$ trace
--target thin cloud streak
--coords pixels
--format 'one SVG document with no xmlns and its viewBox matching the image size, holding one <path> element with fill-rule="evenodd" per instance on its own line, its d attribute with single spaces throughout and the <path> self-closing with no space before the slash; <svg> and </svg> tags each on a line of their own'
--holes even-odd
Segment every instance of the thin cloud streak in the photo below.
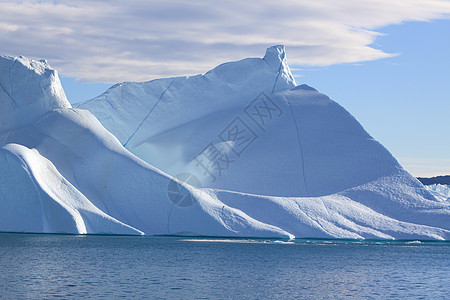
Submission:
<svg viewBox="0 0 450 300">
<path fill-rule="evenodd" d="M 442 0 L 374 0 L 356 1 L 352 0 L 278 1 L 263 0 L 258 2 L 234 1 L 213 2 L 204 0 L 194 1 L 85 1 L 0 1 L 0 43 L 3 54 L 28 56 L 34 58 L 45 58 L 65 76 L 75 77 L 84 81 L 113 83 L 123 81 L 140 81 L 169 76 L 185 75 L 201 73 L 222 62 L 252 56 L 262 56 L 266 47 L 272 44 L 286 44 L 289 62 L 294 65 L 321 66 L 343 63 L 355 63 L 386 58 L 395 55 L 373 47 L 373 43 L 380 34 L 376 30 L 383 27 L 408 21 L 427 21 L 450 17 L 450 2 Z"/>
</svg>

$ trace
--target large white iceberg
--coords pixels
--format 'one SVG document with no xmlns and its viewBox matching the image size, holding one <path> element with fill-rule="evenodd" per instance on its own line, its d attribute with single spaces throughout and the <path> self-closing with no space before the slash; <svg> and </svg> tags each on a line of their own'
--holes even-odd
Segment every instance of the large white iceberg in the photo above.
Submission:
<svg viewBox="0 0 450 300">
<path fill-rule="evenodd" d="M 221 65 L 203 75 L 154 80 L 149 82 L 117 84 L 100 96 L 71 108 L 65 97 L 56 74 L 46 63 L 20 58 L 0 57 L 0 82 L 4 91 L 0 100 L 0 231 L 182 235 L 266 237 L 450 239 L 450 208 L 448 203 L 439 201 L 414 178 L 404 170 L 386 149 L 371 137 L 347 111 L 324 95 L 305 85 L 297 86 L 288 67 L 283 46 L 275 46 L 268 49 L 263 59 L 253 58 Z M 13 89 L 17 82 L 34 93 L 15 94 Z"/>
<path fill-rule="evenodd" d="M 425 186 L 438 200 L 443 201 L 450 201 L 450 187 L 449 185 L 441 184 L 432 184 L 430 185 L 425 185 Z"/>
</svg>

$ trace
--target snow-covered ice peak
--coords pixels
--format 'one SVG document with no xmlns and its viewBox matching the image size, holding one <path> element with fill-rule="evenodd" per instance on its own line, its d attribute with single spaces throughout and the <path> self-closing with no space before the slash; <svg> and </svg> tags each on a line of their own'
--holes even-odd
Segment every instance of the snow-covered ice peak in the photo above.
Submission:
<svg viewBox="0 0 450 300">
<path fill-rule="evenodd" d="M 294 83 L 294 87 L 296 85 L 295 80 L 290 70 L 289 66 L 287 62 L 286 54 L 284 45 L 275 45 L 268 48 L 267 49 L 264 57 L 263 58 L 264 61 L 273 68 L 274 71 L 278 71 L 280 76 L 286 81 Z"/>
<path fill-rule="evenodd" d="M 60 108 L 70 108 L 71 106 L 67 99 L 59 79 L 57 71 L 52 68 L 45 60 L 34 60 L 23 57 L 0 56 L 0 132 L 9 130 L 29 124 L 45 113 L 53 109 Z"/>
<path fill-rule="evenodd" d="M 275 67 L 275 68 L 279 68 L 281 63 L 282 63 L 286 61 L 286 57 L 285 46 L 283 45 L 275 45 L 267 48 L 266 51 L 265 55 L 263 59 L 269 64 Z"/>
</svg>

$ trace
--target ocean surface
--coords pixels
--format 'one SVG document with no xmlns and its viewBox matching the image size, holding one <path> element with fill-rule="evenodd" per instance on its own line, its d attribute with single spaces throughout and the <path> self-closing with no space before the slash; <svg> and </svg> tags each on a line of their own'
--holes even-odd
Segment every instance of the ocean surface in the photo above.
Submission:
<svg viewBox="0 0 450 300">
<path fill-rule="evenodd" d="M 110 299 L 121 298 L 168 298 L 175 299 L 198 298 L 242 299 L 293 298 L 405 298 L 450 299 L 450 242 L 401 241 L 397 242 L 330 240 L 307 240 L 285 241 L 258 239 L 236 239 L 157 237 L 0 234 L 0 298 L 6 299 L 77 298 L 81 297 Z"/>
</svg>

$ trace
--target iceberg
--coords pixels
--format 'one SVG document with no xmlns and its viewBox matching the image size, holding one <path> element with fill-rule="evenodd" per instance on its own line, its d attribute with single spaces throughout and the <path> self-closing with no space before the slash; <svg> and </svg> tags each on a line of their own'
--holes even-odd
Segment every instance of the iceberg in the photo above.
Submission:
<svg viewBox="0 0 450 300">
<path fill-rule="evenodd" d="M 450 186 L 443 184 L 433 184 L 429 185 L 425 185 L 425 186 L 438 200 L 443 201 L 450 201 Z"/>
<path fill-rule="evenodd" d="M 348 112 L 335 102 L 307 85 L 297 86 L 288 66 L 284 46 L 269 47 L 263 58 L 252 58 L 221 65 L 203 75 L 157 80 L 141 83 L 123 83 L 114 86 L 97 98 L 74 105 L 78 108 L 86 109 L 93 113 L 107 130 L 114 134 L 128 150 L 150 164 L 173 176 L 187 172 L 195 175 L 204 187 L 273 196 L 321 196 L 335 193 L 393 174 L 400 166 L 388 151 L 370 136 Z M 215 154 L 222 165 L 206 158 Z M 235 134 L 244 131 L 240 137 Z"/>
<path fill-rule="evenodd" d="M 116 84 L 99 97 L 71 106 L 65 96 L 56 72 L 44 61 L 35 61 L 24 58 L 1 57 L 0 92 L 0 231 L 214 236 L 231 237 L 429 239 L 447 240 L 450 236 L 450 207 L 448 202 L 440 201 L 416 179 L 406 172 L 389 152 L 368 134 L 355 118 L 337 103 L 308 85 L 297 85 L 290 71 L 283 46 L 271 46 L 263 58 L 251 58 L 223 64 L 202 75 L 161 79 L 141 83 L 127 82 Z"/>
</svg>

